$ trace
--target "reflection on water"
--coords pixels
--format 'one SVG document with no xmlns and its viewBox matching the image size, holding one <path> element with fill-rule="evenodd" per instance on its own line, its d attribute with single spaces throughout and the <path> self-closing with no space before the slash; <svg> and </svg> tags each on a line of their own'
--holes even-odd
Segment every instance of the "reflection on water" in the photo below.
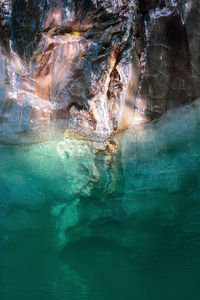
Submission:
<svg viewBox="0 0 200 300">
<path fill-rule="evenodd" d="M 2 145 L 0 152 L 0 300 L 42 300 L 87 299 L 91 300 L 134 299 L 138 300 L 149 299 L 155 300 L 166 299 L 199 299 L 200 243 L 200 212 L 199 185 L 200 173 L 199 169 L 200 157 L 199 115 L 195 105 L 173 111 L 166 115 L 161 121 L 124 133 L 118 137 L 118 147 L 114 154 L 100 150 L 85 140 L 67 137 L 62 140 L 27 146 L 10 146 Z"/>
</svg>

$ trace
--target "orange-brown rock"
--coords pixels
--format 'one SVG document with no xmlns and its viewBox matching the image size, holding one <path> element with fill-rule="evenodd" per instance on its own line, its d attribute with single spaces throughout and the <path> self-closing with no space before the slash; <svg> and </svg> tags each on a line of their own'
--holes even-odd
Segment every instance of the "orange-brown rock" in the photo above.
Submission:
<svg viewBox="0 0 200 300">
<path fill-rule="evenodd" d="M 59 127 L 63 132 L 67 128 L 74 130 L 84 136 L 97 136 L 107 139 L 113 132 L 123 130 L 139 123 L 154 120 L 173 107 L 192 101 L 200 96 L 200 48 L 199 40 L 200 28 L 200 6 L 198 0 L 116 0 L 72 0 L 68 1 L 54 0 L 15 0 L 1 1 L 0 10 L 0 137 L 7 141 L 12 140 L 19 141 L 19 137 L 36 136 L 45 128 L 49 133 L 50 127 Z"/>
</svg>

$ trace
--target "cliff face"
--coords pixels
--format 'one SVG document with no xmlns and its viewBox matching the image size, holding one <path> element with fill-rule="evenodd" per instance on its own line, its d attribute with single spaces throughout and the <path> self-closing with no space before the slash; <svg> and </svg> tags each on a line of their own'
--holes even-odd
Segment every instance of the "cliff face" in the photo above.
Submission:
<svg viewBox="0 0 200 300">
<path fill-rule="evenodd" d="M 171 0 L 166 1 L 140 1 L 140 11 L 144 17 L 144 21 L 146 33 L 145 61 L 143 69 L 143 74 L 141 78 L 139 99 L 138 104 L 139 110 L 151 119 L 158 117 L 167 110 L 184 103 L 190 102 L 199 97 L 200 63 L 200 58 L 199 53 L 200 47 L 198 36 L 200 32 L 200 23 L 199 19 L 200 11 L 200 3 L 196 0 L 181 0 L 177 1 Z"/>
<path fill-rule="evenodd" d="M 129 0 L 67 0 L 63 1 L 43 0 L 32 1 L 20 0 L 1 1 L 0 10 L 0 137 L 6 140 L 18 140 L 19 136 L 24 138 L 43 129 L 47 129 L 51 126 L 73 129 L 82 135 L 92 135 L 107 138 L 115 131 L 125 129 L 137 123 L 155 119 L 159 117 L 170 108 L 192 101 L 200 96 L 200 43 L 198 42 L 200 33 L 200 6 L 198 0 Z"/>
</svg>

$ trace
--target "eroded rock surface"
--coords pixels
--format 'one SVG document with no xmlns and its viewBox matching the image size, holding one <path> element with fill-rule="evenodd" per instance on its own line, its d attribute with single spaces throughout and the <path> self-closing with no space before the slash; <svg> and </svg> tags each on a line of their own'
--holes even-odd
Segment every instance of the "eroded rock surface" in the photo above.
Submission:
<svg viewBox="0 0 200 300">
<path fill-rule="evenodd" d="M 0 259 L 0 264 L 11 266 L 14 258 L 19 255 L 18 264 L 24 261 L 24 252 L 32 263 L 33 258 L 38 252 L 43 253 L 46 258 L 47 253 L 58 253 L 66 247 L 85 239 L 100 238 L 119 244 L 123 247 L 138 247 L 137 239 L 152 233 L 152 218 L 156 219 L 157 224 L 174 227 L 174 223 L 180 221 L 186 229 L 189 225 L 182 221 L 183 207 L 190 207 L 195 213 L 199 204 L 199 186 L 200 176 L 199 172 L 200 154 L 199 132 L 200 116 L 200 98 L 191 104 L 171 110 L 157 122 L 142 125 L 118 135 L 118 147 L 114 154 L 107 151 L 98 150 L 86 139 L 78 139 L 73 136 L 64 137 L 62 140 L 30 145 L 1 145 L 0 175 L 0 250 L 4 249 Z M 195 221 L 194 230 L 198 230 L 199 222 Z M 138 226 L 143 230 L 137 232 Z M 141 240 L 141 248 L 145 246 Z"/>
<path fill-rule="evenodd" d="M 142 68 L 142 73 L 139 90 L 137 105 L 139 111 L 147 116 L 151 120 L 157 118 L 167 110 L 179 105 L 193 101 L 199 96 L 199 71 L 200 67 L 199 54 L 199 45 L 197 36 L 200 31 L 200 24 L 199 20 L 200 8 L 199 1 L 193 0 L 181 0 L 177 1 L 171 0 L 166 1 L 140 1 L 140 10 L 144 18 L 144 26 L 146 42 L 143 55 L 144 62 Z"/>
<path fill-rule="evenodd" d="M 93 136 L 100 136 L 106 139 L 114 132 L 128 128 L 139 122 L 143 122 L 157 118 L 169 109 L 182 104 L 190 102 L 199 97 L 200 65 L 199 51 L 200 17 L 200 6 L 198 0 L 132 0 L 128 1 L 124 0 L 80 0 L 61 1 L 41 0 L 37 1 L 13 0 L 0 2 L 0 134 L 1 140 L 16 142 L 22 141 L 31 141 L 40 135 L 42 130 L 47 134 L 52 128 L 73 129 L 82 135 Z"/>
</svg>

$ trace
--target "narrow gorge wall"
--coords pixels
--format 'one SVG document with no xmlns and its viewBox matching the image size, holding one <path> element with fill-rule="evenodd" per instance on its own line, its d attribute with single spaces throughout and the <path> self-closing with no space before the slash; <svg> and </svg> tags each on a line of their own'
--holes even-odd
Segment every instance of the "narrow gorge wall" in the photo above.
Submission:
<svg viewBox="0 0 200 300">
<path fill-rule="evenodd" d="M 82 135 L 103 137 L 107 138 L 114 132 L 125 129 L 138 123 L 156 119 L 168 110 L 179 105 L 193 101 L 200 96 L 200 45 L 199 41 L 200 31 L 200 5 L 198 0 L 105 0 L 31 0 L 0 1 L 0 134 L 1 140 L 19 142 L 19 138 L 25 140 L 29 137 L 37 136 L 42 129 L 48 129 L 52 126 L 61 128 L 64 132 L 66 128 L 72 129 Z"/>
</svg>

